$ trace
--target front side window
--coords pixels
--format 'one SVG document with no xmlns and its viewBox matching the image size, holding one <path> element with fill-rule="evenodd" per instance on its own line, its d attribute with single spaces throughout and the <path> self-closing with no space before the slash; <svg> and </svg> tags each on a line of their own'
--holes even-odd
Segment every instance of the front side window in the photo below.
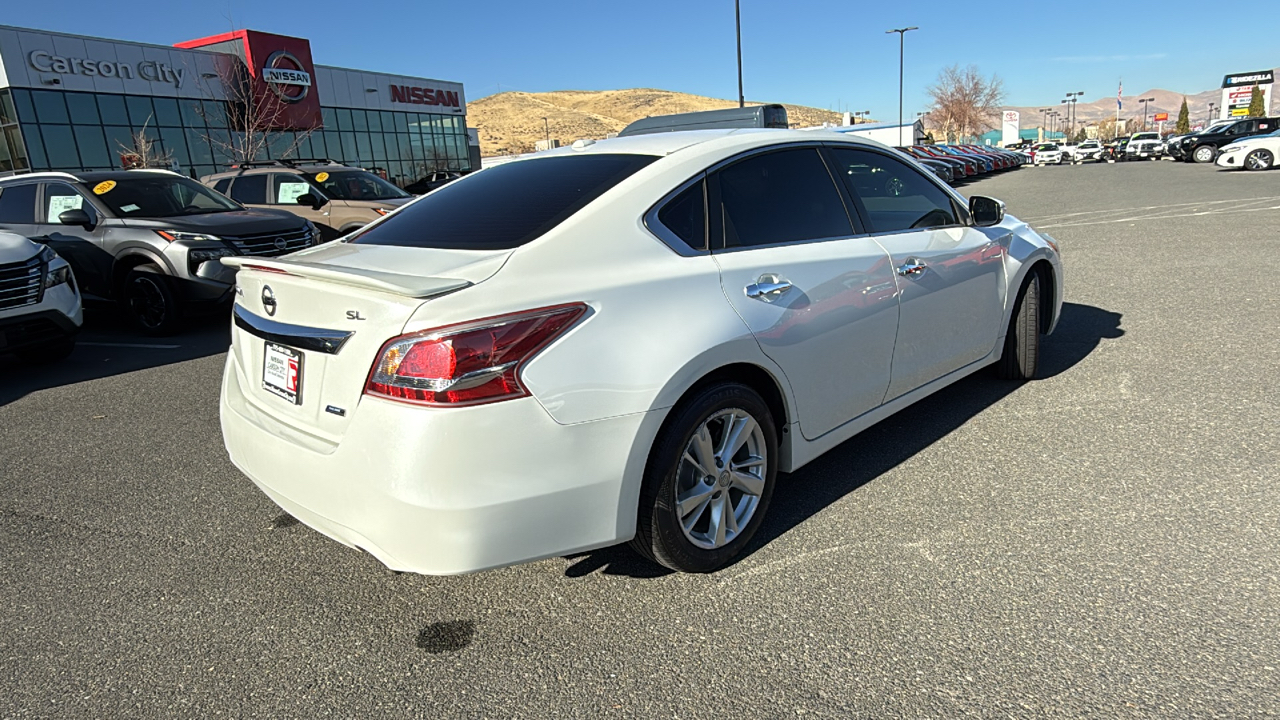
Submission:
<svg viewBox="0 0 1280 720">
<path fill-rule="evenodd" d="M 753 156 L 720 170 L 717 175 L 719 183 L 719 211 L 723 227 L 724 248 L 767 245 L 851 236 L 854 232 L 841 196 L 816 148 L 796 148 Z"/>
<path fill-rule="evenodd" d="M 135 177 L 120 177 L 107 181 L 87 183 L 93 190 L 99 201 L 105 204 L 119 217 L 143 217 L 152 218 L 185 216 L 239 210 L 240 206 L 200 184 L 180 176 L 164 174 L 146 175 L 140 173 Z"/>
<path fill-rule="evenodd" d="M 637 171 L 658 159 L 655 155 L 593 154 L 563 155 L 510 162 L 449 183 L 411 203 L 389 217 L 352 237 L 350 243 L 469 250 L 501 250 L 517 248 L 543 235 Z"/>
<path fill-rule="evenodd" d="M 312 188 L 305 178 L 299 175 L 283 173 L 271 173 L 270 192 L 268 198 L 269 204 L 288 205 L 293 206 L 297 205 L 297 198 L 305 194 L 312 193 Z"/>
<path fill-rule="evenodd" d="M 63 183 L 51 183 L 45 185 L 41 222 L 48 224 L 60 224 L 59 216 L 64 212 L 75 209 L 83 209 L 89 216 L 96 223 L 96 213 L 91 205 L 85 201 L 84 197 L 72 187 Z"/>
<path fill-rule="evenodd" d="M 837 170 L 849 191 L 862 205 L 873 232 L 886 233 L 941 227 L 959 224 L 957 212 L 950 196 L 927 177 L 905 163 L 882 154 L 864 150 L 840 148 L 831 151 Z"/>
<path fill-rule="evenodd" d="M 344 200 L 377 201 L 391 199 L 409 197 L 409 194 L 387 181 L 372 173 L 360 170 L 346 170 L 344 171 L 308 173 L 306 177 L 323 191 L 327 197 Z"/>
</svg>

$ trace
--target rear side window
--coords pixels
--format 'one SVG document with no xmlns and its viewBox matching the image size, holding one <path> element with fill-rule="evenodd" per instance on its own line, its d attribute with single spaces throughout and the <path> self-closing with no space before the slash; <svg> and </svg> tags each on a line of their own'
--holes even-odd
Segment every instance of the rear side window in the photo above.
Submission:
<svg viewBox="0 0 1280 720">
<path fill-rule="evenodd" d="M 704 181 L 699 181 L 676 196 L 659 210 L 657 217 L 660 223 L 691 248 L 697 250 L 707 250 L 706 237 L 706 221 L 704 187 Z"/>
<path fill-rule="evenodd" d="M 452 182 L 408 205 L 391 217 L 352 238 L 353 243 L 448 249 L 483 250 L 511 249 L 526 244 L 549 231 L 610 189 L 657 158 L 646 155 L 602 154 L 598 155 L 568 155 L 510 162 Z"/>
<path fill-rule="evenodd" d="M 223 178 L 214 183 L 214 188 L 216 191 L 225 195 L 230 187 L 231 182 L 231 178 Z"/>
<path fill-rule="evenodd" d="M 813 148 L 799 148 L 752 156 L 725 168 L 718 173 L 725 248 L 767 245 L 851 236 L 854 232 L 841 196 L 817 150 Z"/>
<path fill-rule="evenodd" d="M 30 224 L 35 222 L 35 209 L 36 185 L 30 184 L 6 187 L 0 190 L 0 223 Z"/>
<path fill-rule="evenodd" d="M 243 204 L 263 204 L 266 196 L 267 175 L 251 175 L 236 177 L 232 187 L 231 198 Z"/>
</svg>

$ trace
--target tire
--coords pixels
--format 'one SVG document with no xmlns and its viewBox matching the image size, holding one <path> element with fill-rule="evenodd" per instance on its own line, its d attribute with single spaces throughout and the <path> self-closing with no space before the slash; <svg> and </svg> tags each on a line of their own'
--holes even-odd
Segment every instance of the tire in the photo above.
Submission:
<svg viewBox="0 0 1280 720">
<path fill-rule="evenodd" d="M 1211 145 L 1202 145 L 1195 148 L 1190 156 L 1195 163 L 1209 163 L 1213 162 L 1216 156 L 1216 148 Z"/>
<path fill-rule="evenodd" d="M 68 336 L 54 343 L 35 348 L 29 348 L 15 352 L 20 361 L 30 366 L 50 364 L 61 361 L 68 357 L 75 350 L 75 336 Z"/>
<path fill-rule="evenodd" d="M 1040 297 L 1041 285 L 1039 273 L 1033 272 L 1021 288 L 1006 337 L 1002 356 L 997 365 L 997 374 L 1002 379 L 1020 381 L 1033 380 L 1038 369 L 1041 336 L 1040 317 Z"/>
<path fill-rule="evenodd" d="M 180 309 L 168 278 L 159 267 L 153 264 L 144 264 L 130 270 L 125 280 L 122 295 L 123 306 L 130 319 L 143 333 L 154 336 L 170 335 L 177 330 L 180 322 Z"/>
<path fill-rule="evenodd" d="M 1248 170 L 1267 170 L 1274 166 L 1274 157 L 1271 152 L 1265 149 L 1259 149 L 1251 152 L 1244 158 L 1243 167 Z"/>
<path fill-rule="evenodd" d="M 638 507 L 636 536 L 630 543 L 637 552 L 672 570 L 705 574 L 725 566 L 743 550 L 762 522 L 768 508 L 776 480 L 778 448 L 777 431 L 767 404 L 753 389 L 739 383 L 725 382 L 706 387 L 674 410 L 654 444 L 645 471 Z M 747 437 L 728 458 L 714 451 L 733 428 Z M 713 521 L 717 515 L 723 520 L 718 525 Z M 715 463 L 709 471 L 701 465 Z M 730 472 L 736 465 L 744 472 Z"/>
</svg>

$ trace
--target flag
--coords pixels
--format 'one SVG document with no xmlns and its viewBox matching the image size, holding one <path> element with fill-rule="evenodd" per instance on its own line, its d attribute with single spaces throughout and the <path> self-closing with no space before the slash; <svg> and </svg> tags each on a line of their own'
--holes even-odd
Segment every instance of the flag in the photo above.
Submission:
<svg viewBox="0 0 1280 720">
<path fill-rule="evenodd" d="M 1123 84 L 1122 86 L 1122 79 L 1119 84 L 1117 96 L 1117 112 L 1122 111 L 1122 99 L 1121 99 Z"/>
</svg>

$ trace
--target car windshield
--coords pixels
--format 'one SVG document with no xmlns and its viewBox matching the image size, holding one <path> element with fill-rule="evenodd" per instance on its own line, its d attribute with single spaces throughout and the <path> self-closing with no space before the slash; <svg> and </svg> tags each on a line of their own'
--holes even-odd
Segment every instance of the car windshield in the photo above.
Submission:
<svg viewBox="0 0 1280 720">
<path fill-rule="evenodd" d="M 307 173 L 306 177 L 330 198 L 343 200 L 374 201 L 410 197 L 408 193 L 389 182 L 374 174 L 363 170 L 342 170 L 342 171 Z"/>
<path fill-rule="evenodd" d="M 1157 133 L 1141 133 L 1134 136 L 1132 140 L 1157 140 L 1159 137 Z"/>
<path fill-rule="evenodd" d="M 1057 145 L 1053 144 L 1046 144 L 1037 147 L 1036 149 L 1039 151 L 1054 151 L 1059 149 Z"/>
<path fill-rule="evenodd" d="M 500 250 L 517 248 L 548 232 L 632 174 L 656 160 L 657 156 L 626 154 L 558 155 L 504 163 L 446 184 L 349 239 L 352 243 L 464 250 Z"/>
<path fill-rule="evenodd" d="M 98 198 L 118 217 L 164 218 L 241 210 L 243 206 L 187 178 L 176 175 L 156 173 L 128 173 L 109 179 L 86 183 Z"/>
</svg>

